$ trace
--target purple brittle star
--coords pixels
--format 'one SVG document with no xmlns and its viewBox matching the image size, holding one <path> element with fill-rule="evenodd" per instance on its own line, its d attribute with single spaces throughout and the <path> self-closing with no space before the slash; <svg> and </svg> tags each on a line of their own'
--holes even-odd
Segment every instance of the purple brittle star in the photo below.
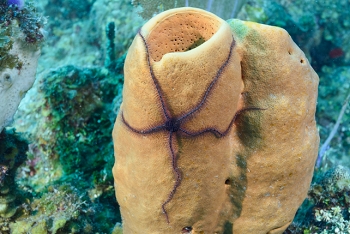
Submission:
<svg viewBox="0 0 350 234">
<path fill-rule="evenodd" d="M 229 53 L 225 61 L 219 69 L 214 78 L 206 89 L 200 101 L 188 111 L 177 117 L 173 116 L 169 110 L 159 83 L 155 75 L 151 64 L 148 45 L 145 38 L 141 33 L 141 28 L 138 33 L 144 44 L 147 56 L 147 62 L 150 74 L 157 93 L 165 120 L 164 122 L 147 129 L 136 129 L 129 124 L 124 117 L 122 110 L 121 115 L 122 121 L 127 128 L 133 132 L 138 134 L 145 135 L 167 130 L 168 134 L 168 143 L 170 152 L 172 168 L 176 178 L 174 185 L 167 199 L 162 205 L 162 210 L 166 218 L 167 223 L 170 223 L 168 214 L 165 207 L 172 199 L 182 179 L 180 171 L 177 165 L 176 154 L 173 147 L 173 134 L 180 134 L 187 137 L 196 137 L 208 133 L 212 133 L 218 138 L 224 137 L 228 134 L 236 119 L 243 112 L 250 110 L 263 110 L 262 108 L 254 107 L 248 107 L 237 111 L 226 129 L 222 132 L 213 127 L 204 128 L 198 131 L 190 131 L 183 128 L 182 124 L 188 120 L 203 107 L 213 88 L 219 79 L 225 68 L 229 63 L 235 43 L 234 37 L 231 42 Z"/>
</svg>

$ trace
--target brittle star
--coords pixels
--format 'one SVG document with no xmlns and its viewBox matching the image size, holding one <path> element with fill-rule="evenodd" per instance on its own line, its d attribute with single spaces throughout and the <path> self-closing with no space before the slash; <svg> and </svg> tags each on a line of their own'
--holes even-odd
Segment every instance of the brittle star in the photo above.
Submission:
<svg viewBox="0 0 350 234">
<path fill-rule="evenodd" d="M 170 152 L 172 168 L 176 178 L 174 185 L 166 201 L 161 206 L 167 222 L 168 224 L 170 223 L 168 214 L 165 207 L 172 199 L 182 180 L 180 171 L 177 165 L 176 154 L 173 145 L 173 134 L 180 134 L 189 137 L 195 137 L 203 134 L 210 133 L 214 134 L 217 138 L 226 137 L 238 116 L 244 112 L 250 110 L 263 110 L 262 108 L 254 107 L 248 107 L 237 111 L 226 129 L 222 132 L 213 127 L 204 128 L 198 131 L 190 131 L 183 128 L 182 125 L 204 106 L 205 103 L 210 94 L 230 60 L 235 43 L 234 37 L 231 42 L 229 53 L 225 61 L 219 69 L 214 78 L 206 89 L 201 99 L 198 104 L 191 108 L 188 112 L 184 113 L 178 117 L 173 116 L 169 110 L 159 83 L 155 75 L 151 64 L 148 45 L 145 38 L 141 33 L 141 28 L 138 33 L 144 43 L 150 75 L 153 81 L 161 106 L 165 121 L 153 127 L 146 129 L 136 129 L 129 124 L 124 117 L 123 111 L 121 111 L 121 115 L 122 121 L 127 128 L 135 133 L 145 135 L 167 130 L 168 134 L 168 143 Z"/>
</svg>

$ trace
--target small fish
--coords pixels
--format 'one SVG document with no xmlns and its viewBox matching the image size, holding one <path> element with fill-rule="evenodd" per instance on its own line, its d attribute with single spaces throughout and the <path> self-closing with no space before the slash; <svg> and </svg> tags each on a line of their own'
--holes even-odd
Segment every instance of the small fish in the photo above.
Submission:
<svg viewBox="0 0 350 234">
<path fill-rule="evenodd" d="M 335 48 L 329 51 L 329 57 L 333 59 L 335 59 L 343 56 L 344 55 L 344 51 L 340 48 Z"/>
</svg>

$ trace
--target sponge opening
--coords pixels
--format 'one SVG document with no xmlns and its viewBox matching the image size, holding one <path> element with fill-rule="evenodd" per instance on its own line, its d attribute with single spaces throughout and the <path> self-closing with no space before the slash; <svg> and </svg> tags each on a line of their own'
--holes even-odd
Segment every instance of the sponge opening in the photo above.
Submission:
<svg viewBox="0 0 350 234">
<path fill-rule="evenodd" d="M 158 24 L 150 33 L 147 39 L 147 41 L 149 48 L 150 57 L 156 62 L 160 61 L 165 54 L 175 52 L 185 52 L 196 48 L 210 39 L 218 30 L 222 22 L 218 19 L 200 12 L 189 11 L 191 12 L 178 13 L 171 15 L 160 22 Z"/>
</svg>

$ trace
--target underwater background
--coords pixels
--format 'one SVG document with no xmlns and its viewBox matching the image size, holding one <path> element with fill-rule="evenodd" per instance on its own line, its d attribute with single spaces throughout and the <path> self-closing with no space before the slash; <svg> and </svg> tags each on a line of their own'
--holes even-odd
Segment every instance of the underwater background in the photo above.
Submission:
<svg viewBox="0 0 350 234">
<path fill-rule="evenodd" d="M 122 233 L 120 212 L 115 197 L 111 170 L 114 163 L 112 129 L 122 99 L 123 77 L 123 67 L 127 50 L 140 27 L 155 14 L 168 9 L 185 6 L 197 7 L 210 11 L 224 19 L 234 18 L 281 27 L 287 30 L 295 42 L 303 51 L 320 79 L 316 118 L 321 140 L 319 156 L 309 194 L 286 233 L 350 233 L 350 109 L 348 105 L 350 97 L 350 0 L 325 1 L 285 0 L 254 0 L 250 1 L 228 0 L 195 1 L 191 0 L 172 1 L 144 0 L 60 0 L 14 1 L 0 0 L 0 66 L 12 66 L 2 59 L 15 34 L 9 33 L 10 21 L 17 19 L 26 32 L 28 43 L 37 43 L 41 50 L 35 83 L 21 102 L 12 124 L 0 133 L 0 233 Z M 46 30 L 39 32 L 38 27 Z"/>
</svg>

